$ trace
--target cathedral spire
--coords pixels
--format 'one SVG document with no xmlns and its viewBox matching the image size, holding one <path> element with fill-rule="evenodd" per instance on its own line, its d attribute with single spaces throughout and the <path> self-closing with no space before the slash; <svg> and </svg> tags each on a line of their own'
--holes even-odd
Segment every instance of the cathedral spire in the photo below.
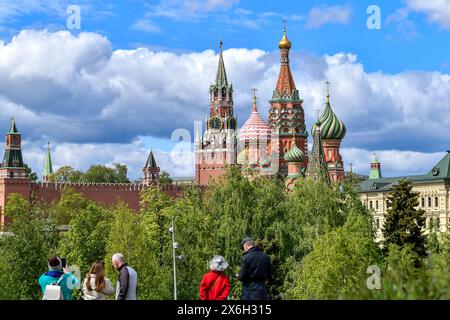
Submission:
<svg viewBox="0 0 450 320">
<path fill-rule="evenodd" d="M 320 131 L 321 123 L 318 119 L 312 133 L 314 141 L 313 140 L 313 145 L 306 171 L 306 177 L 315 180 L 322 180 L 329 183 L 328 170 L 327 165 L 324 159 L 324 155 L 323 150 L 321 139 L 321 133 Z"/>
<path fill-rule="evenodd" d="M 371 160 L 370 169 L 369 179 L 378 179 L 382 178 L 381 169 L 381 164 L 378 160 L 376 156 L 376 153 L 373 153 L 372 162 Z"/>
<path fill-rule="evenodd" d="M 50 143 L 48 142 L 47 148 L 47 152 L 46 154 L 44 167 L 43 174 L 43 179 L 44 181 L 48 181 L 49 176 L 53 174 L 53 171 L 51 158 L 50 147 Z"/>
<path fill-rule="evenodd" d="M 11 124 L 10 129 L 8 133 L 11 134 L 17 134 L 19 133 L 16 125 L 14 117 L 12 117 L 11 120 Z"/>
</svg>

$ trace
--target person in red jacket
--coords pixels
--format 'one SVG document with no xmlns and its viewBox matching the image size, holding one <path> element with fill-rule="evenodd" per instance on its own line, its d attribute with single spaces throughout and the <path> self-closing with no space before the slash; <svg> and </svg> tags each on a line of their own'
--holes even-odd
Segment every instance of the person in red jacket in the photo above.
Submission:
<svg viewBox="0 0 450 320">
<path fill-rule="evenodd" d="M 228 296 L 230 289 L 230 283 L 229 278 L 224 272 L 228 265 L 223 256 L 214 256 L 210 263 L 210 272 L 204 275 L 200 285 L 200 300 L 226 300 Z"/>
</svg>

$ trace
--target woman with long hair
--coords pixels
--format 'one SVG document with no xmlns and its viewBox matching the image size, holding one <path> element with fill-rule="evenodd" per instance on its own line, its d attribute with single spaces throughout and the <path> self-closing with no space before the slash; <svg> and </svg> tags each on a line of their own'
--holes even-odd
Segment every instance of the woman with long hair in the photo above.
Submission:
<svg viewBox="0 0 450 320">
<path fill-rule="evenodd" d="M 111 281 L 104 276 L 105 270 L 105 266 L 103 261 L 97 260 L 92 266 L 90 270 L 87 274 L 85 280 L 83 281 L 83 285 L 82 289 L 84 294 L 84 300 L 106 300 L 106 297 L 113 294 L 115 290 Z"/>
</svg>

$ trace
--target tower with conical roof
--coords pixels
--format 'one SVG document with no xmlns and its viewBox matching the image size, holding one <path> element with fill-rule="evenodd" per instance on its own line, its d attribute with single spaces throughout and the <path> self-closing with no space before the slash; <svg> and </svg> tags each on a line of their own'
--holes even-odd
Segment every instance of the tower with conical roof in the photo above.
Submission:
<svg viewBox="0 0 450 320">
<path fill-rule="evenodd" d="M 197 136 L 194 146 L 195 150 L 195 159 L 196 179 L 197 183 L 204 185 L 208 184 L 210 179 L 214 179 L 219 176 L 224 175 L 226 166 L 236 164 L 236 140 L 235 131 L 237 127 L 237 120 L 233 112 L 233 89 L 232 84 L 228 82 L 223 56 L 223 44 L 220 40 L 220 46 L 219 59 L 215 81 L 209 88 L 210 97 L 209 102 L 210 106 L 209 115 L 206 120 L 206 130 L 202 138 Z"/>
<path fill-rule="evenodd" d="M 143 183 L 146 187 L 152 184 L 154 185 L 158 184 L 159 180 L 159 177 L 160 169 L 157 164 L 152 150 L 150 150 L 147 160 L 143 168 L 142 167 L 143 175 Z"/>
<path fill-rule="evenodd" d="M 26 199 L 30 199 L 30 179 L 27 174 L 25 166 L 23 162 L 21 143 L 21 135 L 18 130 L 14 118 L 12 118 L 9 131 L 5 135 L 5 147 L 3 160 L 0 166 L 0 213 L 1 217 L 0 221 L 0 225 L 8 225 L 9 220 L 3 213 L 9 194 L 14 193 L 19 193 Z"/>
<path fill-rule="evenodd" d="M 292 144 L 291 133 L 294 132 L 294 139 L 298 148 L 302 150 L 304 154 L 304 163 L 306 164 L 308 160 L 308 156 L 307 139 L 308 135 L 305 124 L 304 111 L 302 106 L 303 100 L 300 99 L 298 90 L 296 89 L 289 62 L 289 54 L 291 47 L 291 43 L 287 38 L 285 25 L 283 31 L 283 37 L 279 44 L 281 65 L 277 83 L 270 101 L 271 106 L 269 112 L 269 126 L 272 132 L 271 151 L 272 168 L 274 164 L 278 164 L 279 173 L 287 176 L 288 166 L 284 158 L 284 154 L 291 148 Z"/>
<path fill-rule="evenodd" d="M 323 149 L 321 139 L 321 123 L 318 119 L 312 131 L 313 137 L 313 145 L 306 171 L 305 176 L 310 179 L 317 180 L 322 180 L 329 183 L 329 178 L 327 165 L 324 158 Z"/>
<path fill-rule="evenodd" d="M 378 160 L 375 153 L 374 152 L 372 158 L 371 162 L 370 167 L 369 179 L 378 179 L 382 178 L 381 169 L 381 164 Z"/>
<path fill-rule="evenodd" d="M 318 120 L 319 120 L 321 124 L 320 128 L 322 145 L 324 152 L 324 158 L 328 168 L 329 177 L 331 181 L 336 182 L 342 181 L 344 178 L 344 167 L 342 157 L 340 153 L 340 147 L 342 139 L 345 137 L 346 132 L 346 128 L 344 124 L 336 115 L 331 108 L 330 99 L 329 82 L 326 81 L 327 89 L 325 108 Z M 315 123 L 312 130 L 314 132 L 316 125 Z"/>
<path fill-rule="evenodd" d="M 49 177 L 53 174 L 53 170 L 51 157 L 50 148 L 50 143 L 48 142 L 46 155 L 45 157 L 44 168 L 42 178 L 43 176 L 43 181 L 49 181 Z"/>
</svg>

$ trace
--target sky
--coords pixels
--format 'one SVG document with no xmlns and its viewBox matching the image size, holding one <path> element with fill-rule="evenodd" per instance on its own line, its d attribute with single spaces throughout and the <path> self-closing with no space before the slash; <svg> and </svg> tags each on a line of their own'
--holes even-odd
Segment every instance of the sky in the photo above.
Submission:
<svg viewBox="0 0 450 320">
<path fill-rule="evenodd" d="M 134 180 L 141 176 L 141 169 L 151 148 L 160 167 L 176 177 L 193 176 L 194 170 L 191 144 L 195 121 L 204 121 L 208 111 L 208 89 L 215 76 L 218 59 L 219 41 L 223 40 L 224 57 L 227 74 L 234 87 L 234 108 L 240 127 L 249 116 L 252 105 L 251 88 L 257 88 L 259 114 L 267 120 L 270 99 L 279 71 L 279 43 L 285 18 L 288 39 L 292 42 L 291 67 L 296 85 L 302 99 L 308 128 L 312 126 L 317 110 L 323 110 L 325 99 L 325 80 L 331 82 L 331 103 L 334 111 L 348 128 L 341 149 L 345 167 L 361 174 L 368 174 L 371 155 L 375 151 L 381 163 L 384 176 L 423 174 L 429 171 L 450 147 L 450 0 L 406 0 L 292 1 L 240 0 L 68 1 L 0 0 L 0 130 L 7 131 L 13 116 L 23 136 L 23 158 L 41 177 L 46 145 L 50 141 L 54 170 L 66 164 L 83 171 L 93 164 L 125 163 L 129 168 L 129 176 Z"/>
</svg>

